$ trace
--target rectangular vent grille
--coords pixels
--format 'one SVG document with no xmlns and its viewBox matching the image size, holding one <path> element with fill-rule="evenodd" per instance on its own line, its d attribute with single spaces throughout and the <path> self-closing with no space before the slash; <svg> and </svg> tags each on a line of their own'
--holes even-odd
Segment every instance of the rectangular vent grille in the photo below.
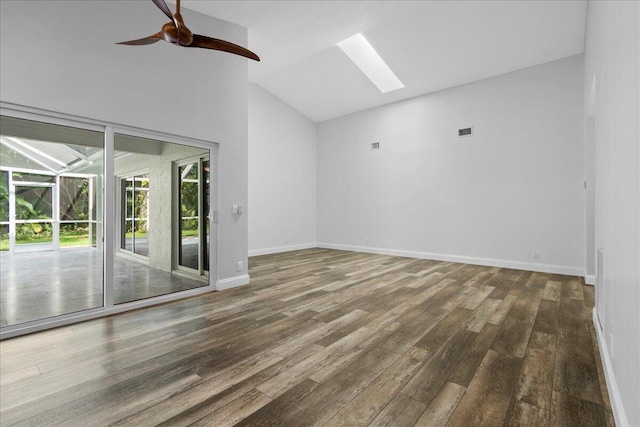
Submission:
<svg viewBox="0 0 640 427">
<path fill-rule="evenodd" d="M 373 142 L 375 143 L 371 143 L 371 149 L 374 150 L 380 149 L 380 143 L 378 142 Z"/>
<path fill-rule="evenodd" d="M 458 137 L 467 136 L 471 136 L 472 134 L 472 127 L 468 127 L 466 128 L 462 128 L 458 129 Z"/>
</svg>

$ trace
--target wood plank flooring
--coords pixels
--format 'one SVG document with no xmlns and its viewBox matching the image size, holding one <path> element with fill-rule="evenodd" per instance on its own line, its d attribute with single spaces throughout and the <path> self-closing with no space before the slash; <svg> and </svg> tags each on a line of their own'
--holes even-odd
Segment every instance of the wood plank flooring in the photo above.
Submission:
<svg viewBox="0 0 640 427">
<path fill-rule="evenodd" d="M 433 261 L 319 249 L 312 249 L 250 258 L 251 285 L 3 341 L 0 345 L 0 425 L 5 426 L 188 426 L 500 426 L 595 426 L 614 425 L 591 322 L 594 290 L 575 277 Z"/>
</svg>

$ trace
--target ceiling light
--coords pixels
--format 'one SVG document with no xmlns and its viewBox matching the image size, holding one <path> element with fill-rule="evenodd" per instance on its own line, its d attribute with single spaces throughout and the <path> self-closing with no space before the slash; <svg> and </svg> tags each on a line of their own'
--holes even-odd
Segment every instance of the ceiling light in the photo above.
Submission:
<svg viewBox="0 0 640 427">
<path fill-rule="evenodd" d="M 347 55 L 375 85 L 383 93 L 384 93 L 405 87 L 364 37 L 361 33 L 353 36 L 337 44 Z"/>
</svg>

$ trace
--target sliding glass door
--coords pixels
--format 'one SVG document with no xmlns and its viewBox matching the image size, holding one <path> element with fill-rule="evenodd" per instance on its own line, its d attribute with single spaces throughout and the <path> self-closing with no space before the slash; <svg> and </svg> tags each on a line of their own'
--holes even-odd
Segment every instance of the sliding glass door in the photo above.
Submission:
<svg viewBox="0 0 640 427">
<path fill-rule="evenodd" d="M 204 274 L 209 268 L 209 193 L 210 161 L 206 158 L 199 158 L 178 165 L 176 178 L 178 182 L 179 194 L 179 203 L 177 211 L 177 222 L 179 240 L 177 262 L 179 266 L 195 271 L 199 274 Z"/>
<path fill-rule="evenodd" d="M 2 116 L 2 126 L 0 136 L 0 208 L 2 224 L 2 238 L 0 242 L 0 326 L 6 327 L 103 307 L 104 303 L 102 240 L 97 236 L 102 230 L 95 217 L 97 206 L 102 205 L 103 193 L 95 190 L 98 181 L 102 181 L 103 171 L 104 136 L 102 132 L 70 126 L 57 125 Z"/>
<path fill-rule="evenodd" d="M 122 208 L 120 213 L 122 220 L 120 245 L 121 249 L 142 256 L 148 257 L 149 253 L 148 236 L 149 187 L 149 174 L 146 173 L 121 179 L 121 195 L 122 199 L 121 204 Z"/>
<path fill-rule="evenodd" d="M 3 109 L 0 132 L 0 333 L 3 337 L 77 319 L 94 317 L 116 311 L 115 305 L 126 304 L 131 308 L 143 306 L 145 300 L 176 293 L 192 294 L 198 288 L 209 287 L 210 227 L 209 223 L 212 144 L 167 136 L 168 141 L 145 136 L 143 131 L 119 132 L 110 127 L 47 117 L 54 124 L 33 119 L 41 117 L 33 113 L 19 113 L 17 117 L 4 115 Z"/>
<path fill-rule="evenodd" d="M 119 250 L 115 252 L 114 289 L 114 304 L 131 302 L 202 287 L 210 285 L 203 268 L 205 254 L 202 250 L 206 236 L 204 201 L 210 189 L 204 184 L 203 162 L 209 161 L 210 150 L 146 138 L 136 137 L 115 133 L 114 173 L 120 192 L 117 216 L 119 217 Z M 175 234 L 180 234 L 182 239 L 175 239 Z"/>
</svg>

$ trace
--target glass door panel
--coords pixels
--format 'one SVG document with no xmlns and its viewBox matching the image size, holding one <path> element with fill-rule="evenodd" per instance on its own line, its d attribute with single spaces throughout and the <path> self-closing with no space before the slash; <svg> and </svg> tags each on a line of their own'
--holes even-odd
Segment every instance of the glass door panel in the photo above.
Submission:
<svg viewBox="0 0 640 427">
<path fill-rule="evenodd" d="M 110 277 L 106 310 L 111 310 L 110 303 L 118 304 L 208 286 L 209 252 L 209 148 L 160 141 L 115 133 L 109 159 L 105 159 L 105 139 L 110 147 L 110 133 L 99 130 L 97 125 L 85 125 L 93 130 L 2 116 L 0 135 L 0 328 L 13 333 L 15 325 L 40 328 L 51 318 L 101 307 L 105 304 L 104 277 Z M 105 161 L 114 174 L 104 177 Z M 104 240 L 109 243 L 110 257 L 104 255 Z M 105 200 L 104 191 L 117 200 Z M 175 179 L 179 165 L 182 179 Z M 104 232 L 114 232 L 115 240 Z"/>
<path fill-rule="evenodd" d="M 59 180 L 60 220 L 60 236 L 59 243 L 60 247 L 83 246 L 90 246 L 93 232 L 90 215 L 90 203 L 93 196 L 93 191 L 92 184 L 93 178 L 89 177 L 61 176 Z"/>
<path fill-rule="evenodd" d="M 118 183 L 120 196 L 117 210 L 119 242 L 114 255 L 114 303 L 119 304 L 201 287 L 208 286 L 208 278 L 200 273 L 199 268 L 201 222 L 200 205 L 200 158 L 209 158 L 209 150 L 156 140 L 114 133 L 114 177 Z M 177 209 L 181 204 L 183 209 Z"/>
<path fill-rule="evenodd" d="M 101 206 L 97 200 L 101 199 L 99 192 L 98 180 L 96 176 L 89 179 L 90 184 L 89 213 L 89 222 L 90 226 L 89 231 L 89 238 L 91 247 L 97 248 L 101 239 L 102 232 L 101 221 L 102 217 Z"/>
<path fill-rule="evenodd" d="M 147 257 L 149 256 L 148 231 L 149 192 L 149 173 L 143 174 L 121 179 L 121 199 L 122 211 L 120 248 L 125 251 L 130 252 Z"/>
<path fill-rule="evenodd" d="M 179 234 L 180 238 L 179 247 L 179 265 L 196 270 L 199 268 L 199 251 L 200 247 L 199 218 L 200 203 L 199 178 L 199 164 L 196 162 L 179 167 L 180 208 L 179 213 Z"/>
<path fill-rule="evenodd" d="M 102 181 L 104 133 L 100 132 L 2 116 L 2 130 L 0 136 L 0 255 L 0 327 L 6 327 L 91 309 L 104 306 L 102 239 L 96 237 L 94 246 L 89 245 L 91 234 L 102 236 L 102 214 L 89 206 L 103 206 L 102 186 L 94 183 Z"/>
<path fill-rule="evenodd" d="M 123 198 L 123 222 L 121 244 L 121 248 L 132 253 L 133 249 L 133 232 L 134 228 L 133 219 L 133 178 L 126 178 L 121 181 L 121 186 Z"/>
<path fill-rule="evenodd" d="M 9 227 L 10 223 L 9 218 L 9 179 L 8 181 L 9 172 L 7 171 L 0 170 L 0 252 L 9 250 Z"/>
<path fill-rule="evenodd" d="M 209 270 L 210 244 L 209 240 L 210 232 L 210 197 L 209 193 L 210 169 L 210 163 L 208 156 L 196 159 L 190 162 L 179 163 L 177 170 L 177 177 L 179 193 L 179 208 L 177 212 L 178 217 L 177 222 L 179 240 L 178 255 L 178 266 L 187 268 L 200 275 L 205 275 Z"/>
<path fill-rule="evenodd" d="M 14 185 L 14 206 L 15 218 L 14 251 L 19 252 L 27 251 L 54 250 L 53 194 L 54 190 L 53 186 L 40 186 L 35 183 L 31 185 L 17 181 Z"/>
<path fill-rule="evenodd" d="M 134 177 L 133 211 L 134 215 L 133 251 L 137 254 L 147 257 L 149 253 L 148 234 L 148 221 L 149 199 L 149 173 L 143 175 Z"/>
<path fill-rule="evenodd" d="M 210 247 L 210 194 L 209 190 L 210 186 L 210 163 L 208 160 L 203 162 L 203 174 L 202 197 L 204 201 L 203 212 L 205 219 L 203 222 L 204 235 L 200 238 L 206 242 L 204 249 L 203 264 L 203 271 L 209 271 Z"/>
</svg>

